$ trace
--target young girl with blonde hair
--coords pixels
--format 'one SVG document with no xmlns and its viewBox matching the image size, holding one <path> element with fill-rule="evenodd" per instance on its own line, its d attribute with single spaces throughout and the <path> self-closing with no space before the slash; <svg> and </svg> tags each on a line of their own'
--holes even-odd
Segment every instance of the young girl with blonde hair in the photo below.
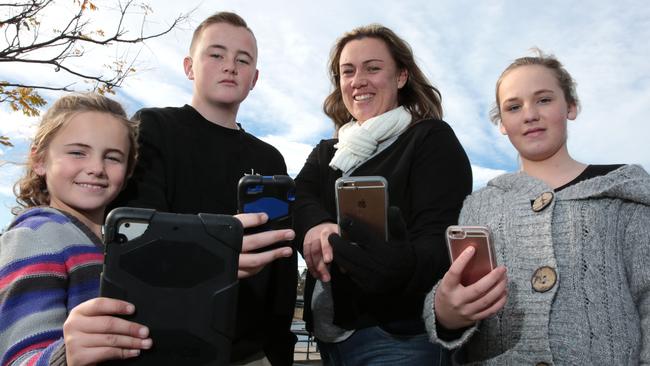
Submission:
<svg viewBox="0 0 650 366">
<path fill-rule="evenodd" d="M 110 359 L 131 358 L 153 345 L 146 327 L 117 317 L 135 312 L 134 306 L 124 301 L 97 297 L 103 258 L 101 230 L 106 207 L 122 189 L 135 164 L 137 125 L 128 119 L 120 104 L 108 98 L 94 94 L 64 96 L 56 101 L 43 117 L 31 147 L 26 174 L 16 185 L 18 207 L 14 209 L 16 217 L 0 239 L 0 365 L 89 365 Z"/>
</svg>

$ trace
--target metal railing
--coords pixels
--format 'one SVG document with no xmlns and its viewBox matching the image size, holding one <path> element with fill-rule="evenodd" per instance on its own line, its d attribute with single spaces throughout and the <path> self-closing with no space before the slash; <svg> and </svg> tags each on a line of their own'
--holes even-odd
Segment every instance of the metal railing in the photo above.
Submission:
<svg viewBox="0 0 650 366">
<path fill-rule="evenodd" d="M 304 305 L 303 299 L 299 296 L 296 301 L 296 309 L 291 328 L 292 332 L 297 336 L 298 340 L 294 349 L 294 360 L 296 361 L 295 366 L 305 362 L 308 364 L 320 364 L 320 354 L 318 350 L 317 344 L 312 334 L 306 330 L 305 324 L 302 318 L 302 312 Z"/>
</svg>

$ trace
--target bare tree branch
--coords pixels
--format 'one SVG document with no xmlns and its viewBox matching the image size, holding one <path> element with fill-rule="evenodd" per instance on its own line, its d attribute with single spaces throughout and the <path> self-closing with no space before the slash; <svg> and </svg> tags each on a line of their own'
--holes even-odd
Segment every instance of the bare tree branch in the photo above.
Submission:
<svg viewBox="0 0 650 366">
<path fill-rule="evenodd" d="M 10 141 L 8 137 L 4 136 L 0 136 L 0 144 L 5 146 L 12 147 L 13 147 L 13 145 Z M 7 162 L 5 161 L 0 161 L 0 166 L 5 165 L 3 164 Z"/>
<path fill-rule="evenodd" d="M 166 35 L 188 19 L 191 12 L 179 15 L 168 25 L 157 31 L 147 34 L 145 28 L 147 17 L 151 11 L 149 5 L 131 0 L 115 0 L 117 5 L 117 15 L 114 28 L 109 32 L 100 29 L 92 31 L 88 12 L 97 11 L 94 0 L 71 0 L 78 8 L 66 18 L 61 20 L 62 28 L 43 32 L 41 21 L 56 4 L 54 0 L 23 0 L 15 3 L 0 3 L 0 30 L 4 31 L 5 45 L 0 44 L 0 63 L 34 65 L 51 65 L 55 72 L 61 71 L 77 80 L 91 83 L 92 89 L 101 93 L 109 92 L 122 85 L 123 81 L 135 71 L 134 67 L 139 51 L 134 58 L 126 54 L 118 56 L 104 65 L 104 72 L 89 71 L 70 63 L 71 59 L 79 59 L 85 56 L 85 46 L 107 46 L 119 44 L 144 44 L 148 40 Z M 65 85 L 38 84 L 21 82 L 20 75 L 15 75 L 17 79 L 0 81 L 0 103 L 7 103 L 28 115 L 37 115 L 39 103 L 46 103 L 38 94 L 38 90 L 73 91 L 78 82 L 69 82 Z M 125 26 L 127 17 L 137 16 L 141 18 L 137 36 L 127 37 L 129 31 Z M 138 6 L 142 11 L 131 11 Z"/>
<path fill-rule="evenodd" d="M 74 84 L 69 84 L 65 86 L 61 87 L 56 87 L 37 85 L 27 85 L 23 84 L 11 83 L 0 82 L 0 86 L 11 87 L 18 87 L 32 89 L 40 89 L 56 91 L 62 91 L 71 92 L 75 90 L 71 88 Z M 6 99 L 0 99 L 0 103 L 6 101 Z"/>
</svg>

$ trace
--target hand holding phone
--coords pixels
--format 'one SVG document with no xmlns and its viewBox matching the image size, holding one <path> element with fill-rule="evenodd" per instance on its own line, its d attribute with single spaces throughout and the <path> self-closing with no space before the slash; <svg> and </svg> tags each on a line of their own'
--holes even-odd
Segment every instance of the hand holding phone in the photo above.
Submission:
<svg viewBox="0 0 650 366">
<path fill-rule="evenodd" d="M 436 323 L 449 330 L 459 329 L 473 325 L 476 321 L 488 318 L 503 308 L 507 300 L 507 287 L 508 279 L 505 267 L 501 266 L 497 268 L 489 231 L 486 227 L 468 226 L 450 226 L 446 233 L 447 242 L 452 263 L 450 268 L 439 283 L 435 292 L 434 301 L 434 307 Z M 474 249 L 474 253 L 467 253 L 470 246 Z M 466 288 L 470 285 L 473 285 L 471 289 Z"/>
<path fill-rule="evenodd" d="M 461 285 L 468 286 L 474 283 L 492 271 L 497 265 L 490 232 L 487 227 L 479 226 L 449 226 L 446 231 L 446 238 L 450 259 L 452 263 L 464 250 L 470 246 L 474 247 L 475 251 L 474 255 L 463 271 L 461 278 Z"/>
<path fill-rule="evenodd" d="M 336 234 L 330 234 L 328 240 L 332 246 L 336 263 L 357 285 L 363 291 L 370 294 L 387 294 L 405 288 L 413 276 L 417 261 L 415 251 L 408 238 L 408 230 L 399 208 L 393 206 L 388 209 L 389 240 L 380 237 L 377 232 L 363 222 L 358 222 L 344 215 L 340 223 L 342 232 L 347 232 L 349 238 L 344 238 Z"/>
<path fill-rule="evenodd" d="M 293 230 L 286 229 L 284 230 L 272 230 L 243 236 L 242 241 L 242 251 L 239 257 L 238 278 L 243 279 L 254 275 L 261 271 L 266 265 L 277 259 L 289 257 L 294 253 L 291 247 L 291 242 L 295 237 Z M 255 227 L 260 225 L 266 221 L 259 213 L 253 214 L 238 214 L 233 216 L 242 223 L 244 230 L 249 227 Z"/>
<path fill-rule="evenodd" d="M 362 222 L 374 232 L 378 236 L 388 241 L 387 218 L 388 196 L 386 179 L 380 176 L 351 176 L 337 179 L 335 183 L 337 210 L 337 216 L 340 227 L 342 217 L 346 217 L 358 222 Z M 348 239 L 349 235 L 342 227 L 340 231 L 342 237 Z"/>
</svg>

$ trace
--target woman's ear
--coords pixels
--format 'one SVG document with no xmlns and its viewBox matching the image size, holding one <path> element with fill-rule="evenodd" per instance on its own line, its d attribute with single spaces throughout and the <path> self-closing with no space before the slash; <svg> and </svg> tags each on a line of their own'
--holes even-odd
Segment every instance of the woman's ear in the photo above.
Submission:
<svg viewBox="0 0 650 366">
<path fill-rule="evenodd" d="M 405 85 L 408 80 L 408 71 L 405 69 L 403 69 L 399 72 L 397 81 L 398 89 L 400 89 Z"/>
</svg>

